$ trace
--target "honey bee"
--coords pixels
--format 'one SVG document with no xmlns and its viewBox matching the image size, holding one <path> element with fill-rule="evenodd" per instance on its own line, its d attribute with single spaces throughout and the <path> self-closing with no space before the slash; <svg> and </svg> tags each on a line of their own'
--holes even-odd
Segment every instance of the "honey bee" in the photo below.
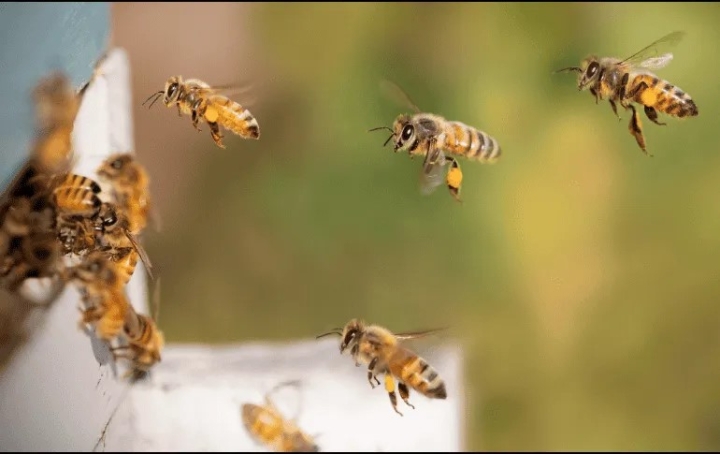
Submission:
<svg viewBox="0 0 720 454">
<path fill-rule="evenodd" d="M 394 83 L 384 80 L 380 86 L 390 95 L 414 111 L 413 115 L 402 114 L 398 116 L 391 127 L 386 126 L 370 129 L 370 131 L 381 130 L 389 130 L 391 134 L 384 146 L 394 138 L 394 152 L 407 151 L 412 156 L 425 156 L 420 179 L 420 188 L 422 193 L 427 195 L 433 192 L 443 182 L 443 177 L 450 192 L 454 199 L 461 202 L 460 195 L 462 173 L 456 156 L 462 156 L 468 159 L 482 163 L 494 163 L 501 155 L 501 149 L 496 139 L 484 132 L 460 122 L 447 120 L 441 116 L 429 113 L 423 113 L 404 91 Z M 445 172 L 444 167 L 449 164 L 449 168 Z"/>
<path fill-rule="evenodd" d="M 190 114 L 194 128 L 200 132 L 198 124 L 201 119 L 209 125 L 212 138 L 217 146 L 224 149 L 222 141 L 223 136 L 220 131 L 220 126 L 245 139 L 259 139 L 260 133 L 258 122 L 249 110 L 218 92 L 227 90 L 231 87 L 220 87 L 214 88 L 199 79 L 188 79 L 184 81 L 181 76 L 172 76 L 166 81 L 164 90 L 159 91 L 150 96 L 142 105 L 153 99 L 149 108 L 159 99 L 163 99 L 164 104 L 168 107 L 176 106 L 179 116 Z"/>
<path fill-rule="evenodd" d="M 367 378 L 372 388 L 380 384 L 377 375 L 381 373 L 385 375 L 385 388 L 388 393 L 393 408 L 399 415 L 404 416 L 397 408 L 397 397 L 395 391 L 395 379 L 398 379 L 398 388 L 400 396 L 407 405 L 414 409 L 415 407 L 408 400 L 410 387 L 426 397 L 436 399 L 443 399 L 447 397 L 445 384 L 436 371 L 422 358 L 405 346 L 401 345 L 400 341 L 422 337 L 439 330 L 430 330 L 414 333 L 394 334 L 387 329 L 378 325 L 369 325 L 358 319 L 351 319 L 342 330 L 338 328 L 317 337 L 318 338 L 333 334 L 341 336 L 340 353 L 349 350 L 357 366 L 368 364 L 368 371 Z"/>
<path fill-rule="evenodd" d="M 89 179 L 82 177 L 76 178 L 68 177 L 67 181 L 72 181 L 72 185 L 60 186 L 53 191 L 53 199 L 58 211 L 58 236 L 64 247 L 64 252 L 80 254 L 92 250 L 101 250 L 116 264 L 123 283 L 127 283 L 134 272 L 138 259 L 142 260 L 150 277 L 152 278 L 152 265 L 144 249 L 131 232 L 128 219 L 113 203 L 102 202 L 92 187 L 82 187 Z"/>
<path fill-rule="evenodd" d="M 79 325 L 81 328 L 86 324 L 94 325 L 97 336 L 101 339 L 109 342 L 122 332 L 131 307 L 124 294 L 123 283 L 114 263 L 101 251 L 93 251 L 87 255 L 81 263 L 65 272 L 66 279 L 76 283 L 81 291 L 85 305 Z"/>
<path fill-rule="evenodd" d="M 149 176 L 144 167 L 129 153 L 118 153 L 110 156 L 103 162 L 97 171 L 100 180 L 107 182 L 111 185 L 114 198 L 120 208 L 126 215 L 128 219 L 130 232 L 137 236 L 145 228 L 150 210 L 149 183 Z"/>
<path fill-rule="evenodd" d="M 41 164 L 44 173 L 51 175 L 66 172 L 70 167 L 74 158 L 72 144 L 72 134 L 74 123 L 79 107 L 79 100 L 68 80 L 62 73 L 55 73 L 41 81 L 33 91 L 36 113 L 36 136 L 31 155 Z"/>
<path fill-rule="evenodd" d="M 159 314 L 159 279 L 155 285 L 154 297 L 156 310 L 154 318 L 136 312 L 131 305 L 124 324 L 124 333 L 127 341 L 127 345 L 115 347 L 111 349 L 116 360 L 121 357 L 130 360 L 132 364 L 132 368 L 127 375 L 137 377 L 148 372 L 153 365 L 161 361 L 161 351 L 164 346 L 164 336 L 157 326 L 157 322 Z"/>
<path fill-rule="evenodd" d="M 620 118 L 617 109 L 617 103 L 626 110 L 631 110 L 632 114 L 629 124 L 629 131 L 635 138 L 642 151 L 647 154 L 646 143 L 639 115 L 633 103 L 643 106 L 645 114 L 654 124 L 667 125 L 658 120 L 658 111 L 677 118 L 698 116 L 698 108 L 690 96 L 679 88 L 658 77 L 649 70 L 660 69 L 668 65 L 673 59 L 673 53 L 660 54 L 661 48 L 672 46 L 680 42 L 686 34 L 681 31 L 675 31 L 657 40 L 624 60 L 612 57 L 589 56 L 583 60 L 580 67 L 566 67 L 555 72 L 565 72 L 570 71 L 578 73 L 577 84 L 579 90 L 589 90 L 597 102 L 607 98 L 615 115 Z"/>
<path fill-rule="evenodd" d="M 302 431 L 297 425 L 294 418 L 290 420 L 286 419 L 278 410 L 270 398 L 271 393 L 285 386 L 298 385 L 297 380 L 278 384 L 264 396 L 264 405 L 248 403 L 243 404 L 241 410 L 242 420 L 246 429 L 256 441 L 271 448 L 274 452 L 319 452 L 320 450 L 313 437 Z"/>
</svg>

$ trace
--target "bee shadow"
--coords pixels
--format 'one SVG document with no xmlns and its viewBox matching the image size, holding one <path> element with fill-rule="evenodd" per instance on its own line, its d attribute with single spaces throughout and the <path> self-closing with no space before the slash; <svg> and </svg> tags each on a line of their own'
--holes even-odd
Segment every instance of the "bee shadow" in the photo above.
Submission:
<svg viewBox="0 0 720 454">
<path fill-rule="evenodd" d="M 83 332 L 90 338 L 92 351 L 95 358 L 99 365 L 101 366 L 109 364 L 109 366 L 115 378 L 119 377 L 116 363 L 108 343 L 100 339 L 88 328 L 84 328 Z"/>
</svg>

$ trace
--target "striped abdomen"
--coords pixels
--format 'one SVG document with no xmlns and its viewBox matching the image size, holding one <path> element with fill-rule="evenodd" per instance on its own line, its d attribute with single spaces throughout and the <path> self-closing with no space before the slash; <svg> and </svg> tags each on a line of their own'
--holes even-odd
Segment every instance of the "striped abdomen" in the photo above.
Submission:
<svg viewBox="0 0 720 454">
<path fill-rule="evenodd" d="M 434 369 L 423 359 L 411 351 L 403 347 L 397 347 L 392 355 L 387 362 L 390 373 L 411 388 L 429 398 L 446 399 L 446 394 L 445 383 Z"/>
<path fill-rule="evenodd" d="M 277 450 L 282 445 L 283 437 L 283 420 L 277 413 L 259 405 L 251 404 L 244 404 L 242 407 L 242 419 L 245 426 L 252 436 L 262 443 L 271 446 Z"/>
<path fill-rule="evenodd" d="M 101 339 L 110 340 L 119 334 L 123 329 L 129 305 L 121 291 L 108 291 L 102 304 L 104 311 L 101 317 L 96 324 L 96 332 Z"/>
<path fill-rule="evenodd" d="M 203 115 L 208 122 L 216 122 L 232 132 L 244 138 L 258 139 L 260 135 L 260 129 L 257 121 L 250 111 L 239 104 L 221 95 L 212 95 L 208 101 Z"/>
<path fill-rule="evenodd" d="M 117 274 L 120 281 L 123 285 L 127 284 L 132 276 L 136 267 L 139 258 L 139 254 L 137 253 L 135 249 L 131 249 L 126 255 L 114 261 L 116 265 Z"/>
<path fill-rule="evenodd" d="M 55 179 L 56 187 L 58 189 L 63 187 L 78 188 L 89 190 L 96 194 L 101 192 L 101 189 L 97 182 L 87 177 L 71 173 L 68 173 Z"/>
<path fill-rule="evenodd" d="M 53 194 L 53 201 L 61 214 L 72 216 L 78 216 L 88 218 L 94 217 L 98 212 L 101 205 L 101 201 L 98 197 L 92 190 L 81 187 L 76 187 L 64 186 L 56 189 Z"/>
<path fill-rule="evenodd" d="M 688 94 L 666 81 L 649 74 L 639 74 L 632 79 L 630 86 L 626 88 L 626 93 L 632 96 L 633 101 L 655 109 L 668 115 L 681 118 L 694 116 L 698 115 L 698 109 L 695 103 Z"/>
<path fill-rule="evenodd" d="M 460 155 L 472 160 L 476 160 L 482 162 L 492 162 L 498 159 L 501 154 L 501 149 L 496 139 L 482 131 L 480 131 L 463 123 L 451 121 L 447 123 L 444 132 L 443 149 L 455 154 Z"/>
</svg>

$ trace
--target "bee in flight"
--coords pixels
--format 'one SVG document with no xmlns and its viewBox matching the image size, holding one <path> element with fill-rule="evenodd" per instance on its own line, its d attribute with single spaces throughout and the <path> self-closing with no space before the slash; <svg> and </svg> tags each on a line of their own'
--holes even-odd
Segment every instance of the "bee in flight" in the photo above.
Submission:
<svg viewBox="0 0 720 454">
<path fill-rule="evenodd" d="M 617 103 L 626 110 L 632 111 L 629 127 L 629 131 L 635 138 L 642 151 L 647 154 L 645 138 L 643 134 L 642 124 L 634 103 L 643 107 L 646 116 L 655 124 L 666 125 L 658 120 L 658 111 L 677 118 L 698 116 L 698 108 L 689 95 L 676 86 L 658 77 L 650 71 L 660 69 L 668 65 L 673 59 L 673 53 L 660 54 L 661 49 L 675 45 L 684 38 L 685 32 L 676 31 L 657 40 L 624 60 L 612 57 L 604 57 L 590 56 L 584 59 L 579 67 L 566 67 L 555 72 L 566 72 L 570 71 L 578 73 L 577 84 L 579 90 L 589 90 L 597 102 L 607 98 L 615 115 L 620 118 L 617 109 Z"/>
<path fill-rule="evenodd" d="M 384 91 L 414 111 L 413 115 L 402 114 L 398 116 L 391 127 L 384 126 L 369 130 L 389 130 L 391 134 L 384 146 L 394 138 L 394 151 L 408 151 L 411 157 L 418 156 L 425 156 L 420 179 L 420 188 L 422 193 L 427 195 L 434 191 L 443 181 L 443 177 L 451 194 L 457 201 L 461 201 L 460 194 L 462 174 L 457 157 L 462 156 L 470 160 L 486 163 L 494 163 L 501 155 L 501 149 L 496 139 L 484 132 L 460 122 L 447 120 L 441 116 L 429 113 L 423 113 L 399 86 L 385 79 L 381 84 Z M 446 164 L 450 167 L 445 171 Z"/>
<path fill-rule="evenodd" d="M 220 131 L 220 125 L 243 138 L 250 139 L 259 139 L 260 133 L 258 122 L 248 109 L 218 92 L 228 90 L 232 87 L 212 87 L 199 79 L 188 79 L 184 81 L 181 76 L 172 76 L 166 81 L 164 90 L 159 91 L 150 96 L 143 105 L 152 99 L 149 108 L 159 99 L 163 99 L 164 104 L 168 107 L 176 106 L 178 110 L 178 115 L 190 115 L 195 129 L 200 131 L 198 124 L 201 119 L 209 125 L 212 137 L 216 145 L 221 148 L 225 148 L 222 142 L 223 136 Z"/>
<path fill-rule="evenodd" d="M 376 325 L 370 325 L 359 319 L 351 319 L 342 330 L 337 328 L 316 338 L 334 334 L 341 336 L 340 350 L 341 354 L 349 350 L 357 366 L 368 364 L 367 378 L 372 388 L 381 384 L 377 378 L 377 374 L 384 374 L 385 388 L 396 413 L 403 415 L 397 408 L 397 397 L 395 391 L 395 379 L 398 379 L 398 389 L 400 396 L 407 405 L 414 409 L 413 405 L 408 402 L 410 387 L 428 398 L 443 399 L 447 398 L 445 383 L 436 371 L 422 358 L 408 348 L 402 345 L 400 341 L 422 337 L 439 330 L 438 329 L 412 333 L 394 334 L 386 328 Z"/>
<path fill-rule="evenodd" d="M 297 425 L 294 418 L 290 420 L 286 419 L 278 410 L 271 400 L 269 395 L 283 387 L 291 385 L 297 386 L 299 381 L 291 381 L 278 384 L 264 396 L 264 405 L 248 403 L 242 404 L 241 413 L 243 424 L 248 432 L 259 442 L 270 447 L 276 452 L 320 452 L 319 448 L 312 437 L 301 430 Z"/>
</svg>

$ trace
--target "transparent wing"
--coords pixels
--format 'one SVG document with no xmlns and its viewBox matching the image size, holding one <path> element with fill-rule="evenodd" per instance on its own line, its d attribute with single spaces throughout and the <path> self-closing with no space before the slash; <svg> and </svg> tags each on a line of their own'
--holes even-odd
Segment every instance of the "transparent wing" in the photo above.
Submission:
<svg viewBox="0 0 720 454">
<path fill-rule="evenodd" d="M 443 331 L 449 329 L 449 327 L 442 327 L 440 328 L 432 329 L 414 332 L 410 332 L 395 334 L 395 337 L 400 340 L 406 340 L 415 339 L 423 337 Z"/>
<path fill-rule="evenodd" d="M 446 174 L 447 173 L 445 167 L 447 163 L 443 152 L 436 148 L 434 148 L 428 152 L 423 163 L 423 167 L 420 176 L 420 180 L 419 184 L 420 188 L 420 192 L 424 195 L 428 195 L 435 191 L 445 180 Z"/>
<path fill-rule="evenodd" d="M 648 69 L 657 70 L 665 67 L 672 61 L 673 57 L 673 53 L 667 53 L 661 56 L 649 58 L 641 62 L 638 66 Z"/>
<path fill-rule="evenodd" d="M 411 99 L 407 93 L 395 83 L 383 78 L 380 83 L 380 89 L 387 97 L 405 107 L 412 109 L 416 113 L 420 113 L 421 111 Z"/>
<path fill-rule="evenodd" d="M 126 230 L 125 234 L 131 242 L 133 246 L 138 253 L 143 263 L 150 278 L 154 280 L 154 277 L 152 273 L 152 265 L 150 261 L 149 257 L 144 249 L 134 236 L 133 234 Z"/>
<path fill-rule="evenodd" d="M 683 39 L 686 34 L 684 31 L 676 31 L 660 38 L 624 60 L 623 63 L 636 64 L 645 67 L 644 64 L 655 65 L 653 68 L 657 68 L 658 63 L 665 67 L 672 59 L 672 54 L 667 53 L 663 54 L 663 50 L 676 45 Z"/>
</svg>

